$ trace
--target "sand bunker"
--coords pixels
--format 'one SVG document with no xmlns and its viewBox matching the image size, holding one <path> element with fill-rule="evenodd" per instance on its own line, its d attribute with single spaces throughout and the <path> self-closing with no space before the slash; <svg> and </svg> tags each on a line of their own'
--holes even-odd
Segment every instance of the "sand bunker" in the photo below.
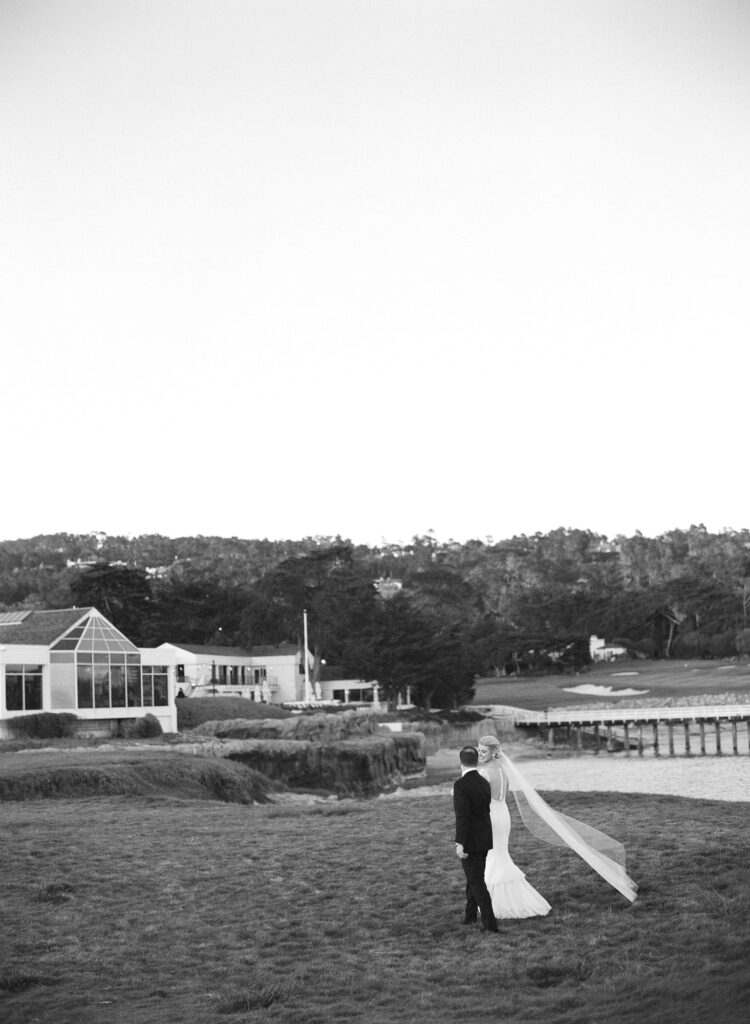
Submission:
<svg viewBox="0 0 750 1024">
<path fill-rule="evenodd" d="M 606 685 L 583 684 L 573 687 L 562 687 L 567 692 L 603 697 L 613 697 L 636 696 L 647 694 L 649 690 L 641 690 L 630 688 L 616 688 Z"/>
</svg>

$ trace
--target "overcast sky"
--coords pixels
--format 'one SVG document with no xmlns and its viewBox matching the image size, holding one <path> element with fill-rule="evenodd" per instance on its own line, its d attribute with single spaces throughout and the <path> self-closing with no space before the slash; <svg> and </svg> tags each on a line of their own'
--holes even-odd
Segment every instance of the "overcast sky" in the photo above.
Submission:
<svg viewBox="0 0 750 1024">
<path fill-rule="evenodd" d="M 750 322 L 750 5 L 740 0 L 0 0 L 0 416 L 0 540 L 58 531 L 286 538 L 337 534 L 367 543 L 400 542 L 433 529 L 439 540 L 513 536 L 569 525 L 606 534 L 658 533 L 700 522 L 712 530 L 750 528 L 748 342 Z"/>
</svg>

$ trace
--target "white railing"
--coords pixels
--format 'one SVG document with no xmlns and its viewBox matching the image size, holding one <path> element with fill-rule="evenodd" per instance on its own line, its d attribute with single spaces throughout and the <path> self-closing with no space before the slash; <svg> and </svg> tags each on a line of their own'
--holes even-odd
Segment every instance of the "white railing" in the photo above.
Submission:
<svg viewBox="0 0 750 1024">
<path fill-rule="evenodd" d="M 604 723 L 622 723 L 677 720 L 681 721 L 750 719 L 750 704 L 737 705 L 706 705 L 662 707 L 618 708 L 605 709 L 549 710 L 545 712 L 520 711 L 514 718 L 515 724 L 542 725 Z"/>
<path fill-rule="evenodd" d="M 471 709 L 479 712 L 490 718 L 510 721 L 513 725 L 524 724 L 534 724 L 540 721 L 545 721 L 544 716 L 546 712 L 536 712 L 523 709 L 508 705 L 494 705 L 474 705 Z"/>
</svg>

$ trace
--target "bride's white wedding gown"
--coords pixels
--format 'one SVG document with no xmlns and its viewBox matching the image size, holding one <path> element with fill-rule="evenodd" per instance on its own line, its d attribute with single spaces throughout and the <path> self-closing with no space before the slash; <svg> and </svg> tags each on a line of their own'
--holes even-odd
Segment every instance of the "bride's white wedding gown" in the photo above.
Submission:
<svg viewBox="0 0 750 1024">
<path fill-rule="evenodd" d="M 515 864 L 509 854 L 508 845 L 511 823 L 509 811 L 505 797 L 491 799 L 490 812 L 493 834 L 493 849 L 488 852 L 485 873 L 485 880 L 492 899 L 493 911 L 497 919 L 516 919 L 547 915 L 551 909 L 550 905 L 526 880 L 524 872 Z"/>
<path fill-rule="evenodd" d="M 546 915 L 552 910 L 547 901 L 526 882 L 524 874 L 513 862 L 508 851 L 510 816 L 506 800 L 510 784 L 525 826 L 532 835 L 545 842 L 566 847 L 573 851 L 590 867 L 631 902 L 637 898 L 638 886 L 625 871 L 625 849 L 622 844 L 594 828 L 553 810 L 545 802 L 501 750 L 488 764 L 481 764 L 480 773 L 489 781 L 491 788 L 490 814 L 493 832 L 493 847 L 486 859 L 485 881 L 491 895 L 496 918 L 523 918 Z"/>
</svg>

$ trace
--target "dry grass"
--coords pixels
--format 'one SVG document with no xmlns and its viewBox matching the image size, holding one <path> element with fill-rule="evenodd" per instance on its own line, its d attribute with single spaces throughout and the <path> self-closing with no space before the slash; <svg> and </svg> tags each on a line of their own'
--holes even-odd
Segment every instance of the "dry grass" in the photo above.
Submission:
<svg viewBox="0 0 750 1024">
<path fill-rule="evenodd" d="M 5 753 L 0 756 L 0 801 L 21 801 L 53 798 L 65 799 L 107 795 L 160 797 L 166 794 L 183 799 L 212 799 L 242 803 L 265 802 L 270 794 L 285 788 L 250 768 L 215 757 L 195 757 L 170 751 L 150 750 L 145 746 L 109 750 L 97 749 L 72 750 L 68 749 Z"/>
<path fill-rule="evenodd" d="M 649 796 L 550 794 L 550 803 L 625 840 L 642 895 L 632 907 L 570 853 L 536 843 L 515 822 L 511 847 L 518 862 L 554 907 L 549 918 L 503 924 L 498 937 L 461 927 L 463 876 L 453 852 L 451 800 L 438 796 L 256 807 L 145 796 L 1 804 L 0 854 L 4 865 L 4 914 L 0 1014 L 6 1024 L 204 1024 L 208 1022 L 406 1024 L 416 1020 L 564 1024 L 735 1023 L 744 1020 L 750 994 L 750 886 L 745 868 L 750 831 L 746 805 Z"/>
</svg>

